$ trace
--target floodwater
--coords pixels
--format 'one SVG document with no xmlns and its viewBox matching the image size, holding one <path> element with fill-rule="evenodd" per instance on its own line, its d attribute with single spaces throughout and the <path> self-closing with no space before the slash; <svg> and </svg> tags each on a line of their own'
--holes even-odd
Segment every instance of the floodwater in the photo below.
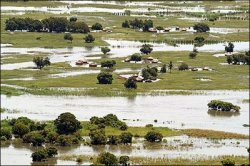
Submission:
<svg viewBox="0 0 250 166">
<path fill-rule="evenodd" d="M 1 54 L 4 58 L 4 56 L 18 56 L 24 54 L 34 55 L 36 53 L 42 53 L 47 54 L 50 59 L 51 63 L 63 62 L 67 62 L 74 67 L 75 62 L 82 59 L 97 59 L 101 57 L 92 57 L 90 56 L 101 55 L 102 53 L 100 47 L 83 47 L 61 48 L 42 48 L 38 47 L 26 48 L 19 48 L 2 46 L 1 49 Z M 135 53 L 140 53 L 140 47 L 145 43 L 153 45 L 153 51 L 193 51 L 193 44 L 177 44 L 177 46 L 173 46 L 165 43 L 142 42 L 136 41 L 116 40 L 112 39 L 108 39 L 103 41 L 107 42 L 110 46 L 108 47 L 112 50 L 108 53 L 110 58 L 121 57 L 125 57 L 131 55 Z M 201 52 L 223 52 L 225 48 L 225 43 L 217 43 L 215 44 L 205 44 L 201 47 L 197 47 L 197 50 Z M 11 70 L 25 68 L 30 67 L 34 67 L 34 62 L 21 62 L 23 63 L 1 64 L 1 70 Z M 249 42 L 234 42 L 234 51 L 245 51 L 249 50 Z"/>
<path fill-rule="evenodd" d="M 5 95 L 1 95 L 1 107 L 9 109 L 14 109 L 21 112 L 11 114 L 3 113 L 1 115 L 3 119 L 10 118 L 16 118 L 20 116 L 26 116 L 32 119 L 39 120 L 55 120 L 62 112 L 71 112 L 80 120 L 88 120 L 93 116 L 103 116 L 110 113 L 116 114 L 120 119 L 124 119 L 127 124 L 131 126 L 144 126 L 147 124 L 153 124 L 156 126 L 163 126 L 180 129 L 187 128 L 193 128 L 208 129 L 239 133 L 248 134 L 250 129 L 241 125 L 249 123 L 249 103 L 243 103 L 242 100 L 249 98 L 249 91 L 196 91 L 202 94 L 182 95 L 150 96 L 137 96 L 133 98 L 125 97 L 101 97 L 79 96 L 47 96 L 25 95 L 8 97 Z M 226 101 L 241 106 L 240 115 L 228 117 L 229 116 L 212 115 L 208 113 L 207 103 L 215 99 Z M 29 103 L 28 105 L 24 105 L 23 103 Z M 158 122 L 154 123 L 155 118 Z"/>
<path fill-rule="evenodd" d="M 175 158 L 202 159 L 212 157 L 216 157 L 222 155 L 233 155 L 248 156 L 247 148 L 250 146 L 248 140 L 227 139 L 217 140 L 202 138 L 194 138 L 183 135 L 181 136 L 167 137 L 163 138 L 165 141 L 161 143 L 149 143 L 144 141 L 143 138 L 134 138 L 135 142 L 131 145 L 115 145 L 95 146 L 77 145 L 73 145 L 69 147 L 57 147 L 58 151 L 58 156 L 71 155 L 97 155 L 102 152 L 106 151 L 114 154 L 119 156 L 124 155 L 136 157 L 165 158 Z M 15 165 L 19 163 L 30 165 L 28 164 L 32 163 L 31 154 L 37 149 L 27 144 L 17 143 L 13 142 L 13 143 L 1 146 L 1 164 L 7 164 Z M 52 164 L 52 163 L 60 165 L 74 165 L 77 163 L 74 161 L 66 161 L 60 160 L 50 159 L 46 163 Z M 13 160 L 9 160 L 9 156 L 11 156 Z M 85 164 L 91 164 L 86 162 Z"/>
</svg>

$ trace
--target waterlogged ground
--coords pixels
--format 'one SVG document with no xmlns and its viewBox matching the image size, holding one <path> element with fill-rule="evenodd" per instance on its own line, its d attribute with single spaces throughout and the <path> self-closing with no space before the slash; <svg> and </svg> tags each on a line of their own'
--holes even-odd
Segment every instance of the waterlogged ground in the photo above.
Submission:
<svg viewBox="0 0 250 166">
<path fill-rule="evenodd" d="M 112 153 L 118 156 L 123 155 L 134 156 L 132 157 L 168 158 L 172 159 L 172 158 L 203 159 L 211 157 L 217 157 L 223 155 L 229 155 L 248 156 L 246 149 L 249 145 L 248 140 L 226 139 L 220 140 L 214 139 L 196 138 L 190 137 L 183 135 L 184 136 L 165 137 L 163 143 L 148 143 L 143 140 L 143 138 L 134 138 L 133 145 L 113 145 L 99 146 L 75 145 L 68 147 L 58 147 L 58 157 L 64 156 L 81 155 L 91 156 L 95 156 L 102 152 L 107 151 Z M 29 165 L 32 161 L 30 156 L 32 152 L 36 149 L 30 145 L 16 142 L 12 142 L 11 144 L 4 144 L 1 148 L 1 162 L 3 165 L 8 164 L 14 165 L 20 163 Z M 57 160 L 51 159 L 46 162 L 51 164 L 54 163 L 60 165 L 74 165 L 77 163 L 74 161 Z M 8 155 L 12 155 L 12 160 L 8 160 Z M 81 164 L 90 164 L 85 162 Z M 87 136 L 85 139 L 89 139 Z"/>
<path fill-rule="evenodd" d="M 120 119 L 124 119 L 127 124 L 131 126 L 144 126 L 147 124 L 154 124 L 154 126 L 163 126 L 180 129 L 185 128 L 193 128 L 208 129 L 232 132 L 245 134 L 249 134 L 249 128 L 243 127 L 242 124 L 248 124 L 249 120 L 249 103 L 243 103 L 242 100 L 248 98 L 249 95 L 248 91 L 197 91 L 201 94 L 185 95 L 150 96 L 137 96 L 133 98 L 121 97 L 111 97 L 67 96 L 69 97 L 61 96 L 56 97 L 52 96 L 45 96 L 25 95 L 8 97 L 5 95 L 1 95 L 2 107 L 13 110 L 17 110 L 17 112 L 11 114 L 7 113 L 2 113 L 2 118 L 16 118 L 20 116 L 26 116 L 29 118 L 37 120 L 55 120 L 62 112 L 71 112 L 80 120 L 88 120 L 93 116 L 103 116 L 109 113 L 116 114 Z M 241 106 L 240 114 L 216 114 L 208 112 L 207 103 L 215 99 L 226 101 Z M 29 103 L 28 105 L 24 105 L 23 103 Z M 154 123 L 155 118 L 158 122 Z"/>
</svg>

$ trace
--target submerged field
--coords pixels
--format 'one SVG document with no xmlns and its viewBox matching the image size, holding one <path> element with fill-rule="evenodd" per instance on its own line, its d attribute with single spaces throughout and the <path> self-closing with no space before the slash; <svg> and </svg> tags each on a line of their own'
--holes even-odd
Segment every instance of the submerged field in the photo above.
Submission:
<svg viewBox="0 0 250 166">
<path fill-rule="evenodd" d="M 125 155 L 130 157 L 130 164 L 159 165 L 173 164 L 182 165 L 220 165 L 226 158 L 234 161 L 236 165 L 249 164 L 249 142 L 249 64 L 238 63 L 238 65 L 228 64 L 225 47 L 231 41 L 234 45 L 234 54 L 243 54 L 246 58 L 249 50 L 249 1 L 243 1 L 185 1 L 130 1 L 57 1 L 51 2 L 43 1 L 13 2 L 3 1 L 1 5 L 1 114 L 1 128 L 13 129 L 6 120 L 24 116 L 36 121 L 49 123 L 50 129 L 54 128 L 52 121 L 62 113 L 71 111 L 81 123 L 80 135 L 85 140 L 76 145 L 68 146 L 58 146 L 58 157 L 50 158 L 44 162 L 32 162 L 31 154 L 40 148 L 22 142 L 21 138 L 4 141 L 1 134 L 1 160 L 3 164 L 37 164 L 70 165 L 80 164 L 89 165 L 96 162 L 100 153 L 105 152 L 113 153 L 118 157 Z M 33 32 L 11 31 L 6 30 L 6 20 L 13 18 L 28 18 L 40 20 L 52 17 L 68 18 L 76 17 L 78 22 L 83 22 L 90 27 L 99 22 L 106 31 L 97 32 L 92 30 L 88 34 L 94 35 L 94 42 L 88 43 L 84 41 L 85 33 L 71 33 L 73 41 L 64 40 L 65 32 Z M 103 116 L 110 113 L 116 114 L 119 119 L 128 124 L 127 132 L 131 132 L 133 136 L 132 145 L 91 145 L 89 135 L 91 131 L 91 124 L 87 121 L 94 116 Z M 137 89 L 128 89 L 123 85 L 129 77 L 142 74 L 142 69 L 156 67 L 157 78 L 149 81 L 136 82 Z M 153 21 L 153 28 L 165 28 L 169 31 L 142 32 L 142 30 L 122 27 L 122 22 L 136 19 L 145 20 L 149 19 Z M 212 100 L 220 100 L 233 103 L 241 107 L 239 112 L 212 112 L 208 110 L 207 103 Z M 144 140 L 145 133 L 153 130 L 159 132 L 163 135 L 163 141 L 159 143 L 149 143 Z M 112 73 L 112 84 L 98 84 L 97 75 L 102 72 Z M 51 64 L 39 70 L 32 59 L 39 56 L 44 58 L 48 57 Z M 196 32 L 191 28 L 198 23 L 206 23 L 210 28 L 209 32 Z M 106 125 L 105 134 L 119 136 L 123 131 Z M 143 44 L 150 44 L 153 50 L 148 54 L 142 54 L 140 50 Z M 141 60 L 137 62 L 124 62 L 134 54 L 141 55 Z M 113 60 L 117 63 L 111 68 L 101 67 L 102 62 Z M 86 64 L 80 65 L 75 64 L 80 60 L 85 60 L 98 66 L 90 67 Z M 205 40 L 196 47 L 194 38 L 202 36 Z M 182 63 L 188 64 L 188 70 L 178 70 Z M 189 54 L 196 48 L 197 52 L 196 58 L 190 58 Z M 100 48 L 109 47 L 110 51 L 105 55 Z M 167 72 L 160 72 L 165 63 Z M 144 127 L 151 124 L 155 127 Z M 155 63 L 150 59 L 158 60 Z M 172 63 L 171 69 L 168 67 Z"/>
</svg>

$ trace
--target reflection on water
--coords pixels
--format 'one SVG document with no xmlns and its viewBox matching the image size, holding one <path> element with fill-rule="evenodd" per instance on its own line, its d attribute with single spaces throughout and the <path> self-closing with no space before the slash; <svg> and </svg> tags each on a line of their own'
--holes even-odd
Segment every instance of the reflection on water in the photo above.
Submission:
<svg viewBox="0 0 250 166">
<path fill-rule="evenodd" d="M 216 117 L 226 117 L 239 116 L 240 114 L 240 112 L 236 112 L 228 111 L 229 112 L 225 111 L 221 111 L 213 110 L 208 110 L 208 114 L 211 116 Z"/>
<path fill-rule="evenodd" d="M 209 129 L 232 132 L 247 134 L 249 133 L 247 128 L 242 127 L 242 125 L 249 122 L 249 103 L 242 103 L 241 101 L 249 97 L 248 91 L 193 91 L 197 94 L 189 95 L 177 95 L 155 96 L 137 96 L 133 99 L 125 97 L 102 97 L 80 96 L 47 96 L 25 95 L 8 97 L 5 95 L 1 95 L 1 106 L 5 108 L 13 110 L 14 109 L 21 111 L 19 112 L 10 114 L 5 112 L 1 115 L 3 119 L 7 117 L 14 118 L 21 116 L 26 116 L 32 119 L 39 120 L 55 120 L 62 112 L 71 112 L 80 120 L 88 120 L 93 116 L 104 116 L 110 113 L 116 114 L 121 119 L 127 119 L 126 123 L 131 126 L 144 126 L 153 122 L 154 126 L 164 126 L 172 128 L 192 128 Z M 217 116 L 212 116 L 207 113 L 208 110 L 207 105 L 211 100 L 221 100 L 233 103 L 241 107 L 240 114 L 237 116 L 228 117 L 228 120 L 223 120 Z M 155 118 L 159 122 L 154 123 Z M 23 103 L 29 103 L 28 105 L 24 105 Z M 139 122 L 135 120 L 139 118 Z"/>
</svg>

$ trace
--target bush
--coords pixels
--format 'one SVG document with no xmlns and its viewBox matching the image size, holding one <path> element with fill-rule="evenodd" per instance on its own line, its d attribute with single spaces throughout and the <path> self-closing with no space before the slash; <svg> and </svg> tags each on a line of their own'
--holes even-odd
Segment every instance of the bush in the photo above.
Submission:
<svg viewBox="0 0 250 166">
<path fill-rule="evenodd" d="M 105 54 L 111 51 L 110 48 L 106 47 L 101 47 L 101 52 L 102 50 L 103 54 Z"/>
<path fill-rule="evenodd" d="M 199 23 L 195 24 L 193 28 L 195 29 L 193 30 L 196 30 L 198 32 L 206 32 L 210 30 L 209 26 L 207 24 L 203 23 Z"/>
<path fill-rule="evenodd" d="M 115 135 L 109 135 L 107 140 L 107 144 L 113 145 L 117 145 L 119 142 L 119 137 Z"/>
<path fill-rule="evenodd" d="M 126 20 L 122 23 L 122 27 L 125 28 L 130 28 L 129 22 Z"/>
<path fill-rule="evenodd" d="M 157 68 L 153 67 L 151 68 L 147 67 L 147 68 L 142 69 L 142 76 L 144 79 L 145 80 L 149 80 L 147 79 L 154 80 L 156 79 L 158 74 L 156 73 L 158 72 Z"/>
<path fill-rule="evenodd" d="M 182 63 L 178 68 L 180 70 L 188 70 L 188 65 L 186 63 Z"/>
<path fill-rule="evenodd" d="M 140 61 L 141 61 L 142 58 L 140 54 L 136 53 L 134 54 L 130 57 L 130 61 L 137 61 L 135 62 Z"/>
<path fill-rule="evenodd" d="M 80 121 L 78 121 L 74 115 L 68 112 L 60 114 L 56 120 L 54 120 L 54 123 L 58 133 L 61 134 L 71 134 L 75 132 L 80 129 L 81 129 Z"/>
<path fill-rule="evenodd" d="M 120 156 L 119 161 L 119 163 L 123 166 L 129 166 L 129 160 L 130 160 L 129 156 Z"/>
<path fill-rule="evenodd" d="M 32 152 L 31 158 L 32 156 L 32 161 L 44 161 L 48 156 L 45 150 L 39 150 L 37 151 L 33 153 Z"/>
<path fill-rule="evenodd" d="M 68 33 L 64 35 L 64 40 L 70 40 L 72 43 L 73 37 L 70 33 Z"/>
<path fill-rule="evenodd" d="M 32 143 L 33 146 L 42 146 L 42 145 L 45 141 L 45 140 L 42 134 L 36 131 L 32 131 L 34 132 L 30 132 L 24 135 L 23 138 L 22 137 L 24 143 Z"/>
<path fill-rule="evenodd" d="M 112 154 L 108 152 L 103 152 L 105 153 L 100 153 L 97 158 L 97 162 L 101 164 L 104 164 L 106 166 L 112 166 L 110 165 L 114 166 L 118 165 L 118 161 L 115 155 Z"/>
<path fill-rule="evenodd" d="M 132 143 L 132 139 L 133 135 L 129 132 L 125 132 L 121 133 L 122 134 L 118 137 L 120 138 L 120 143 L 127 144 Z"/>
<path fill-rule="evenodd" d="M 22 137 L 30 131 L 28 126 L 26 126 L 26 125 L 19 122 L 20 123 L 15 123 L 15 124 L 12 129 L 13 134 L 14 134 L 22 138 Z"/>
<path fill-rule="evenodd" d="M 148 124 L 144 127 L 149 127 L 149 128 L 153 127 L 153 124 Z"/>
<path fill-rule="evenodd" d="M 7 128 L 1 128 L 0 133 L 0 137 L 4 137 L 8 140 L 10 140 L 12 137 L 11 130 Z"/>
<path fill-rule="evenodd" d="M 53 144 L 56 142 L 58 136 L 59 135 L 55 132 L 52 131 L 48 133 L 46 137 L 46 141 Z"/>
<path fill-rule="evenodd" d="M 205 40 L 205 38 L 201 36 L 197 36 L 196 38 L 195 36 L 194 42 L 197 43 L 203 43 Z"/>
<path fill-rule="evenodd" d="M 103 28 L 101 24 L 100 23 L 96 23 L 92 25 L 91 29 L 96 30 L 102 30 Z"/>
<path fill-rule="evenodd" d="M 60 145 L 61 146 L 71 146 L 69 145 L 73 144 L 72 138 L 75 138 L 73 136 L 67 135 L 59 135 L 57 138 L 56 143 Z"/>
<path fill-rule="evenodd" d="M 207 104 L 209 108 L 210 109 L 220 111 L 229 111 L 233 110 L 238 111 L 240 110 L 240 107 L 236 105 L 234 105 L 231 103 L 218 100 L 212 100 Z"/>
<path fill-rule="evenodd" d="M 103 67 L 112 68 L 116 63 L 116 61 L 112 60 L 109 60 L 101 62 L 101 67 Z"/>
<path fill-rule="evenodd" d="M 95 41 L 95 38 L 90 34 L 88 34 L 88 35 L 84 37 L 85 42 L 87 43 L 91 43 Z"/>
<path fill-rule="evenodd" d="M 77 17 L 70 17 L 69 21 L 72 22 L 76 22 L 77 21 Z"/>
<path fill-rule="evenodd" d="M 100 85 L 101 84 L 112 84 L 112 80 L 113 80 L 112 74 L 103 72 L 102 71 L 99 75 L 98 73 L 97 79 Z"/>
<path fill-rule="evenodd" d="M 231 159 L 225 159 L 227 160 L 222 160 L 221 162 L 223 166 L 235 166 L 235 162 L 230 160 Z"/>
<path fill-rule="evenodd" d="M 137 89 L 137 85 L 135 79 L 134 81 L 133 77 L 131 77 L 127 79 L 124 84 L 125 88 L 130 89 Z"/>
<path fill-rule="evenodd" d="M 45 150 L 47 153 L 48 157 L 53 157 L 58 154 L 58 150 L 54 147 L 52 146 L 48 146 L 50 147 L 45 148 Z"/>
<path fill-rule="evenodd" d="M 225 51 L 228 52 L 233 52 L 234 48 L 234 44 L 231 42 L 230 41 L 226 47 L 225 45 Z"/>
<path fill-rule="evenodd" d="M 144 54 L 150 54 L 152 51 L 153 50 L 152 45 L 148 44 L 143 44 L 141 49 L 139 50 Z"/>
<path fill-rule="evenodd" d="M 160 72 L 162 73 L 166 73 L 167 69 L 167 67 L 165 63 L 161 68 Z"/>
<path fill-rule="evenodd" d="M 189 55 L 190 58 L 193 59 L 197 56 L 197 53 L 195 52 L 190 52 Z"/>
<path fill-rule="evenodd" d="M 37 67 L 38 68 L 41 70 L 42 68 L 51 64 L 50 60 L 47 56 L 44 60 L 43 57 L 35 57 L 34 56 L 33 61 Z"/>
<path fill-rule="evenodd" d="M 86 33 L 90 32 L 89 28 L 87 24 L 83 22 L 70 22 L 68 27 L 68 31 L 74 33 Z"/>
<path fill-rule="evenodd" d="M 106 134 L 105 136 L 105 131 L 102 129 L 94 129 L 96 130 L 91 130 L 89 134 L 91 140 L 91 144 L 94 145 L 105 145 L 107 141 Z"/>
<path fill-rule="evenodd" d="M 161 142 L 163 137 L 161 133 L 154 131 L 149 131 L 145 136 L 144 138 L 149 142 Z"/>
<path fill-rule="evenodd" d="M 13 122 L 10 122 L 14 125 L 16 123 L 21 123 L 25 125 L 29 126 L 35 123 L 34 121 L 26 117 L 18 117 L 17 119 L 13 119 Z"/>
<path fill-rule="evenodd" d="M 161 26 L 157 26 L 156 29 L 158 30 L 162 30 L 165 29 Z"/>
</svg>

